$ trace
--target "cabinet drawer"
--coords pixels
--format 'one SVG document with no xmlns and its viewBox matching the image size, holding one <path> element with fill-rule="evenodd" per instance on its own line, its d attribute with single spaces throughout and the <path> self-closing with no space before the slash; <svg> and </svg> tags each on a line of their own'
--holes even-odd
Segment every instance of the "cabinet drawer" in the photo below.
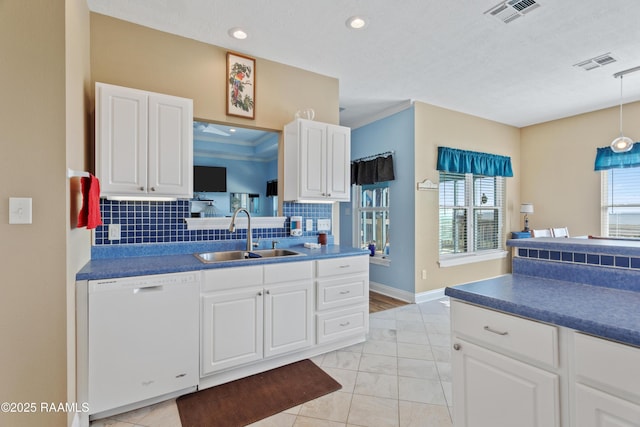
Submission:
<svg viewBox="0 0 640 427">
<path fill-rule="evenodd" d="M 640 348 L 630 346 L 575 332 L 574 336 L 575 356 L 575 368 L 577 376 L 610 387 L 633 394 L 640 398 L 640 370 L 637 365 L 640 360 Z"/>
<path fill-rule="evenodd" d="M 455 334 L 467 337 L 471 340 L 489 344 L 497 348 L 529 358 L 553 367 L 558 367 L 558 333 L 556 327 L 511 315 L 467 304 L 454 300 L 451 305 L 452 327 Z"/>
<path fill-rule="evenodd" d="M 367 272 L 369 267 L 369 257 L 365 255 L 366 256 L 356 256 L 318 260 L 317 263 L 317 277 L 326 277 L 338 275 L 343 275 L 356 273 Z"/>
<path fill-rule="evenodd" d="M 263 284 L 263 265 L 258 266 L 238 267 L 212 269 L 203 271 L 202 291 L 204 292 L 213 290 L 236 289 L 242 286 L 259 285 Z"/>
<path fill-rule="evenodd" d="M 277 264 L 272 264 L 264 265 L 264 279 L 265 283 L 279 283 L 291 281 L 296 281 L 312 279 L 313 275 L 313 261 L 306 261 L 304 262 L 289 262 Z"/>
<path fill-rule="evenodd" d="M 348 309 L 323 313 L 317 315 L 317 340 L 319 344 L 353 335 L 366 334 L 368 330 L 368 323 L 369 315 L 367 306 L 361 306 Z"/>
<path fill-rule="evenodd" d="M 366 302 L 368 289 L 367 283 L 368 277 L 365 273 L 357 276 L 351 276 L 343 278 L 317 280 L 317 309 L 322 310 L 350 305 L 359 305 Z"/>
</svg>

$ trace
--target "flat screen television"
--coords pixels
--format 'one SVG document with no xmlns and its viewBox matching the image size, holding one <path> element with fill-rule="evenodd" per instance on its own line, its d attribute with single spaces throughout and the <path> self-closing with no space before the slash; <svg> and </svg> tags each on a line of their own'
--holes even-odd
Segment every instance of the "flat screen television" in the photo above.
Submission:
<svg viewBox="0 0 640 427">
<path fill-rule="evenodd" d="M 193 192 L 227 192 L 226 168 L 224 167 L 200 166 L 194 166 Z"/>
</svg>

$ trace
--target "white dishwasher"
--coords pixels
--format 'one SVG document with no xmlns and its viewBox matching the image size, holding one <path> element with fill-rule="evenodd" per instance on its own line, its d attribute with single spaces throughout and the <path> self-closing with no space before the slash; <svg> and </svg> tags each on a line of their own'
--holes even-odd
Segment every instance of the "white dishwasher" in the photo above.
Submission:
<svg viewBox="0 0 640 427">
<path fill-rule="evenodd" d="M 88 400 L 91 415 L 145 401 L 182 390 L 193 391 L 198 384 L 199 306 L 199 272 L 191 272 L 89 281 L 87 287 L 88 298 L 87 321 L 87 372 Z"/>
</svg>

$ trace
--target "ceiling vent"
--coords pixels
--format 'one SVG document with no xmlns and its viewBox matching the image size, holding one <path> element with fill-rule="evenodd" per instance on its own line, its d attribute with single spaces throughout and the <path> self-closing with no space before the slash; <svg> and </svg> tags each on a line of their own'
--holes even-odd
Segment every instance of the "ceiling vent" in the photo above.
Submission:
<svg viewBox="0 0 640 427">
<path fill-rule="evenodd" d="M 587 71 L 607 65 L 617 61 L 610 53 L 605 53 L 607 54 L 600 55 L 596 57 L 574 64 L 574 66 L 582 68 Z"/>
<path fill-rule="evenodd" d="M 518 18 L 541 6 L 536 1 L 532 0 L 507 0 L 509 1 L 504 1 L 493 7 L 484 13 L 500 19 L 503 23 L 509 23 Z"/>
</svg>

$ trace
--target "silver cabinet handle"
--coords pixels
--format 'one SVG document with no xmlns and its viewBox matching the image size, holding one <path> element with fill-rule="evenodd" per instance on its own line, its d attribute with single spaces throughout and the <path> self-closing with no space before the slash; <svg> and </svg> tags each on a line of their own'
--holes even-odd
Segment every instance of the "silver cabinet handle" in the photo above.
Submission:
<svg viewBox="0 0 640 427">
<path fill-rule="evenodd" d="M 494 329 L 487 325 L 485 325 L 483 329 L 489 332 L 503 336 L 504 336 L 508 335 L 508 331 L 499 331 L 495 329 Z"/>
<path fill-rule="evenodd" d="M 265 293 L 268 295 L 270 294 L 270 291 L 268 290 L 267 289 Z"/>
<path fill-rule="evenodd" d="M 351 266 L 349 265 L 340 265 L 339 268 L 348 268 Z"/>
<path fill-rule="evenodd" d="M 144 191 L 145 190 L 144 187 L 139 187 L 140 192 L 141 191 Z"/>
<path fill-rule="evenodd" d="M 257 294 L 257 296 L 262 296 L 262 292 L 260 290 Z"/>
<path fill-rule="evenodd" d="M 459 351 L 461 349 L 461 345 L 459 343 L 455 343 L 454 345 L 453 343 L 453 349 L 457 351 Z"/>
<path fill-rule="evenodd" d="M 154 192 L 152 191 L 156 191 L 155 187 L 151 187 L 151 191 Z"/>
<path fill-rule="evenodd" d="M 339 292 L 341 295 L 345 295 L 350 293 L 350 291 L 343 291 Z"/>
<path fill-rule="evenodd" d="M 350 325 L 350 322 L 345 322 L 347 323 L 340 323 L 341 328 L 342 327 Z"/>
</svg>

